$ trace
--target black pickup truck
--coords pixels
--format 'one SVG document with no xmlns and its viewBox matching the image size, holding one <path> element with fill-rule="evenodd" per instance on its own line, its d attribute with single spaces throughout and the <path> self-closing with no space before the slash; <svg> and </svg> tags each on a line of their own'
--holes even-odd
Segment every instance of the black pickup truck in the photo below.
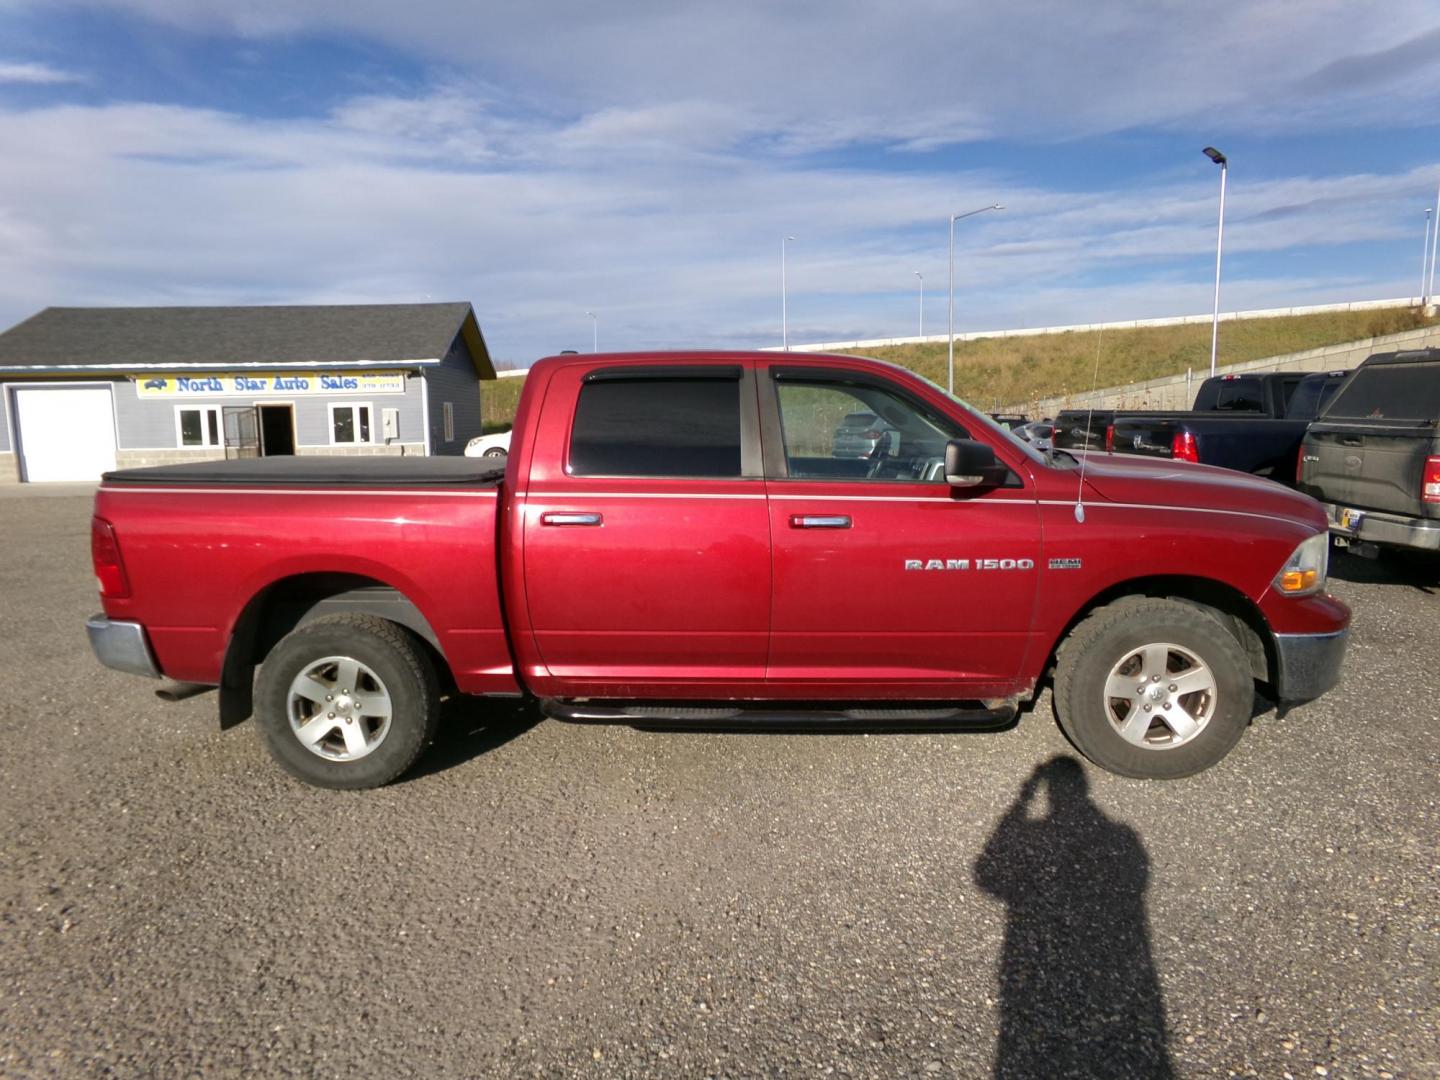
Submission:
<svg viewBox="0 0 1440 1080">
<path fill-rule="evenodd" d="M 1308 374 L 1289 372 L 1216 376 L 1202 382 L 1191 411 L 1096 411 L 1087 431 L 1084 411 L 1063 412 L 1057 419 L 1056 447 L 1066 447 L 1059 434 L 1062 428 L 1077 447 L 1164 458 L 1210 464 L 1288 482 L 1293 478 L 1299 446 L 1308 426 L 1349 373 L 1340 371 Z"/>
<path fill-rule="evenodd" d="M 1337 543 L 1358 548 L 1360 554 L 1372 554 L 1377 546 L 1440 552 L 1440 349 L 1375 354 L 1362 363 L 1331 402 L 1323 418 L 1312 424 L 1302 444 L 1296 487 L 1324 504 Z"/>
</svg>

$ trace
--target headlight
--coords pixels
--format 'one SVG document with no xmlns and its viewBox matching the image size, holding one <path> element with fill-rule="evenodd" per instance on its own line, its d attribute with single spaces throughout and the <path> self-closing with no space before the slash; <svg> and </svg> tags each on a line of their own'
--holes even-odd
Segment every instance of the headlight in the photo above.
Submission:
<svg viewBox="0 0 1440 1080">
<path fill-rule="evenodd" d="M 1324 588 L 1328 568 L 1329 536 L 1327 532 L 1316 534 L 1303 541 L 1295 550 L 1273 580 L 1272 585 L 1280 593 L 1290 596 L 1306 596 L 1318 592 Z"/>
</svg>

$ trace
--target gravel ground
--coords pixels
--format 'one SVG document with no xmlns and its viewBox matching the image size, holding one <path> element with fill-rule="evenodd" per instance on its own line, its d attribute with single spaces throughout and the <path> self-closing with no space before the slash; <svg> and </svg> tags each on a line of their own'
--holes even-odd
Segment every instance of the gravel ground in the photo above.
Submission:
<svg viewBox="0 0 1440 1080">
<path fill-rule="evenodd" d="M 0 712 L 0 1076 L 1017 1076 L 1040 1075 L 1440 1077 L 1440 891 L 1437 887 L 1440 566 L 1336 559 L 1333 589 L 1356 609 L 1351 652 L 1339 690 L 1282 718 L 1263 714 L 1224 764 L 1188 781 L 1127 781 L 1075 763 L 1044 698 L 1014 729 L 996 734 L 669 734 L 561 724 L 467 702 L 413 777 L 381 791 L 347 794 L 304 788 L 271 765 L 249 724 L 221 733 L 212 695 L 166 706 L 147 681 L 104 670 L 90 658 L 81 624 L 98 606 L 88 568 L 88 500 L 75 496 L 0 500 L 4 617 Z"/>
</svg>

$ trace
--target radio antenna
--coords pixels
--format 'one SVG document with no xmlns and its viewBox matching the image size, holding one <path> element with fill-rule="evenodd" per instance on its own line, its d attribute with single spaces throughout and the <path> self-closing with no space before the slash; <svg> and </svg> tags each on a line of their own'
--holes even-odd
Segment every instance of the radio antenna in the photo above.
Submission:
<svg viewBox="0 0 1440 1080">
<path fill-rule="evenodd" d="M 1096 357 L 1092 377 L 1092 385 L 1085 429 L 1087 444 L 1093 436 L 1093 415 L 1104 330 L 1103 326 L 1097 333 Z M 1077 491 L 1077 499 L 1074 509 L 1075 520 L 1080 523 L 1085 522 L 1085 513 L 1083 504 L 1084 478 L 1090 450 L 1087 445 L 1086 453 L 1081 459 Z"/>
</svg>

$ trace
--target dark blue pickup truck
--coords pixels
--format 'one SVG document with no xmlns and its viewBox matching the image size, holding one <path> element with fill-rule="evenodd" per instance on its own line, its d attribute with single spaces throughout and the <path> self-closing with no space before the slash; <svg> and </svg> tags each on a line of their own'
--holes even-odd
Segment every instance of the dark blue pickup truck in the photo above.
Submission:
<svg viewBox="0 0 1440 1080">
<path fill-rule="evenodd" d="M 1349 374 L 1348 370 L 1306 374 L 1295 372 L 1242 374 L 1212 377 L 1201 384 L 1192 410 L 1150 412 L 1140 411 L 1096 413 L 1086 433 L 1084 425 L 1067 424 L 1064 412 L 1057 421 L 1057 433 L 1062 426 L 1080 427 L 1080 445 L 1098 449 L 1100 424 L 1104 422 L 1103 446 L 1114 452 L 1211 464 L 1292 484 L 1300 445 L 1308 427 Z"/>
</svg>

